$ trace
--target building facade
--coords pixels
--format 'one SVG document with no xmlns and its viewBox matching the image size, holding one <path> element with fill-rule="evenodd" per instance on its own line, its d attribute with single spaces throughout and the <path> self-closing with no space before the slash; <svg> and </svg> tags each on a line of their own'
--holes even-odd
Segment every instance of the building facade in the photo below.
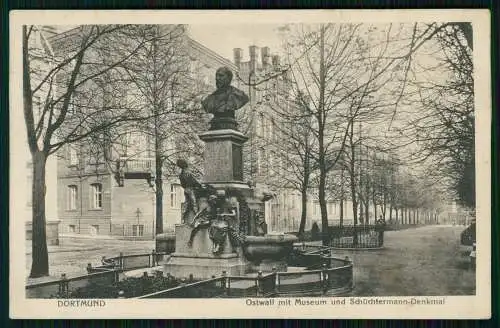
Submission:
<svg viewBox="0 0 500 328">
<path fill-rule="evenodd" d="M 89 157 L 89 143 L 68 145 L 60 151 L 57 167 L 58 177 L 58 214 L 62 221 L 62 232 L 72 234 L 109 235 L 127 238 L 153 238 L 155 234 L 156 208 L 155 183 L 156 178 L 154 141 L 148 133 L 126 126 L 123 138 L 111 145 L 109 154 L 94 154 Z M 196 83 L 201 98 L 215 89 L 215 70 L 225 65 L 235 72 L 236 68 L 233 63 L 185 35 L 179 43 L 191 79 Z M 176 224 L 181 223 L 181 210 L 184 199 L 183 191 L 179 183 L 175 165 L 176 151 L 184 143 L 174 135 L 165 142 L 172 144 L 168 148 L 172 155 L 163 176 L 163 226 L 165 231 L 172 230 Z M 194 145 L 201 149 L 203 144 L 201 140 Z M 188 162 L 192 163 L 196 161 L 188 157 Z M 63 37 L 72 37 L 70 33 Z"/>
</svg>

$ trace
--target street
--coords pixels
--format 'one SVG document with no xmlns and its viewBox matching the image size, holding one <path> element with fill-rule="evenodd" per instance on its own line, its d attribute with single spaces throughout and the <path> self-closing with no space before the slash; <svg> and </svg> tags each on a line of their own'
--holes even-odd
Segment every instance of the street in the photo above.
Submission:
<svg viewBox="0 0 500 328">
<path fill-rule="evenodd" d="M 146 241 L 123 240 L 113 239 L 110 237 L 105 238 L 101 237 L 77 236 L 63 236 L 60 240 L 60 246 L 48 246 L 49 256 L 49 268 L 51 277 L 60 277 L 61 273 L 66 273 L 68 277 L 76 276 L 86 274 L 86 269 L 87 263 L 91 263 L 93 266 L 100 265 L 102 256 L 111 257 L 118 256 L 121 251 L 124 255 L 133 254 L 137 254 L 150 252 L 155 248 L 154 241 L 150 240 Z M 27 241 L 26 246 L 26 275 L 29 274 L 31 266 L 31 241 Z"/>
<path fill-rule="evenodd" d="M 465 226 L 427 226 L 397 231 L 389 231 L 385 233 L 385 246 L 384 250 L 356 251 L 336 251 L 332 254 L 340 257 L 349 256 L 354 262 L 354 274 L 355 288 L 353 294 L 357 296 L 459 295 L 470 295 L 475 293 L 475 272 L 466 266 L 465 259 L 459 255 L 459 237 Z M 60 246 L 49 246 L 50 273 L 52 277 L 59 277 L 61 273 L 66 273 L 69 277 L 84 274 L 87 263 L 98 266 L 102 256 L 113 257 L 120 253 L 131 254 L 150 252 L 154 247 L 154 241 L 129 241 L 103 238 L 63 237 Z M 31 264 L 30 248 L 27 244 L 26 267 L 28 274 Z"/>
<path fill-rule="evenodd" d="M 389 231 L 385 233 L 384 249 L 375 251 L 336 251 L 332 254 L 339 256 L 349 256 L 354 262 L 354 273 L 355 289 L 353 293 L 356 296 L 398 296 L 441 295 L 470 295 L 475 293 L 475 272 L 466 266 L 466 259 L 460 257 L 459 250 L 459 241 L 460 233 L 466 228 L 463 226 L 426 226 L 417 228 L 397 231 Z"/>
</svg>

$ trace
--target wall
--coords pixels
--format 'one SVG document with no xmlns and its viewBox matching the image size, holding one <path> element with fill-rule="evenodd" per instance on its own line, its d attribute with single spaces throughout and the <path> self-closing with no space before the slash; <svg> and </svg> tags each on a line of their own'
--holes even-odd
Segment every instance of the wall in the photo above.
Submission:
<svg viewBox="0 0 500 328">
<path fill-rule="evenodd" d="M 123 187 L 113 186 L 112 195 L 112 205 L 111 203 L 112 221 L 113 225 L 125 225 L 129 226 L 134 225 L 154 226 L 155 214 L 155 208 L 154 204 L 155 196 L 154 192 L 145 179 L 125 179 Z"/>
<path fill-rule="evenodd" d="M 59 218 L 62 220 L 61 225 L 61 232 L 66 233 L 72 233 L 70 225 L 75 227 L 74 233 L 89 234 L 93 234 L 92 225 L 99 226 L 97 234 L 102 235 L 108 235 L 110 232 L 111 210 L 111 175 L 90 175 L 81 177 L 75 176 L 59 177 L 58 182 L 58 199 L 59 197 L 58 208 Z M 91 202 L 91 183 L 102 183 L 102 209 L 94 209 Z M 68 185 L 75 185 L 78 189 L 78 194 L 75 209 L 68 209 Z"/>
</svg>

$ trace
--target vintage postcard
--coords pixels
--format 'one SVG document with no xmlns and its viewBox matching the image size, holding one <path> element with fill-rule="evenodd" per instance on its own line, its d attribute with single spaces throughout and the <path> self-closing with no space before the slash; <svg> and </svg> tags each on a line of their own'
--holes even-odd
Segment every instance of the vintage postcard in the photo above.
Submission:
<svg viewBox="0 0 500 328">
<path fill-rule="evenodd" d="M 483 10 L 152 11 L 29 11 L 10 12 L 10 314 L 12 318 L 489 318 L 491 314 L 490 237 L 490 135 L 491 111 L 490 52 L 490 11 Z"/>
</svg>

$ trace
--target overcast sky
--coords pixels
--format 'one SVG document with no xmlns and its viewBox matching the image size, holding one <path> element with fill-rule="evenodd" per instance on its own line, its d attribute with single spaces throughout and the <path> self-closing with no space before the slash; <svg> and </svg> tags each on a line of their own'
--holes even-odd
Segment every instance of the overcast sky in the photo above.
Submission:
<svg viewBox="0 0 500 328">
<path fill-rule="evenodd" d="M 243 48 L 243 61 L 248 60 L 248 46 L 253 45 L 260 47 L 269 46 L 272 54 L 279 52 L 281 48 L 281 41 L 276 29 L 280 26 L 274 24 L 236 25 L 215 25 L 193 24 L 189 26 L 190 34 L 195 40 L 224 57 L 232 61 L 233 57 L 233 48 Z"/>
</svg>

